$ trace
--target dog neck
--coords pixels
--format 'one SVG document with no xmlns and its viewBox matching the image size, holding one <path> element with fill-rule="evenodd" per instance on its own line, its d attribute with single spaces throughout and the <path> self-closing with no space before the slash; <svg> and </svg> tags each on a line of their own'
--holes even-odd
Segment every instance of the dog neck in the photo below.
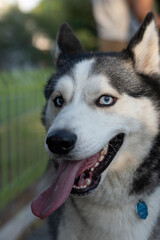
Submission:
<svg viewBox="0 0 160 240">
<path fill-rule="evenodd" d="M 91 203 L 87 197 L 81 198 L 73 198 L 72 196 L 69 198 L 65 207 L 65 211 L 63 224 L 61 224 L 60 229 L 63 227 L 62 235 L 68 234 L 64 228 L 64 220 L 66 225 L 66 229 L 73 228 L 72 236 L 67 239 L 72 239 L 75 233 L 75 239 L 81 239 L 85 240 L 90 239 L 97 240 L 100 235 L 102 240 L 132 240 L 139 239 L 144 240 L 148 239 L 151 234 L 153 225 L 157 220 L 159 212 L 156 210 L 159 208 L 160 196 L 160 187 L 151 195 L 146 200 L 148 206 L 149 214 L 145 220 L 140 218 L 136 210 L 138 199 L 134 198 L 129 198 L 128 203 L 123 205 L 119 206 L 114 205 L 113 207 L 104 205 L 99 202 L 95 203 Z"/>
</svg>

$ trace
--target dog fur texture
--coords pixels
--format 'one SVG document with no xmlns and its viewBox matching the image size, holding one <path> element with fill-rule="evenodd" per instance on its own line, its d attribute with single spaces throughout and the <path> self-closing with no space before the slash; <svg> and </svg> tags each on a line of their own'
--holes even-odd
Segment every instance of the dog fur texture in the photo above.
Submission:
<svg viewBox="0 0 160 240">
<path fill-rule="evenodd" d="M 160 122 L 160 86 L 159 43 L 158 32 L 153 14 L 149 12 L 140 28 L 130 42 L 127 48 L 118 53 L 86 53 L 78 40 L 67 23 L 63 24 L 60 29 L 57 41 L 56 61 L 57 71 L 49 80 L 44 91 L 46 102 L 43 114 L 43 122 L 47 130 L 47 136 L 58 129 L 66 129 L 76 134 L 77 139 L 73 149 L 69 153 L 61 155 L 52 153 L 46 143 L 46 148 L 51 158 L 58 164 L 62 160 L 76 161 L 90 157 L 98 152 L 117 134 L 124 133 L 124 141 L 111 163 L 102 173 L 100 183 L 91 193 L 84 196 L 70 195 L 66 202 L 49 217 L 53 240 L 100 240 L 160 240 Z M 137 204 L 140 200 L 144 201 L 148 208 L 148 215 L 146 219 L 141 219 L 136 210 Z M 58 96 L 64 97 L 62 107 L 55 106 L 54 101 Z M 110 100 L 117 99 L 114 103 L 108 106 L 104 100 L 103 96 L 111 96 Z"/>
</svg>

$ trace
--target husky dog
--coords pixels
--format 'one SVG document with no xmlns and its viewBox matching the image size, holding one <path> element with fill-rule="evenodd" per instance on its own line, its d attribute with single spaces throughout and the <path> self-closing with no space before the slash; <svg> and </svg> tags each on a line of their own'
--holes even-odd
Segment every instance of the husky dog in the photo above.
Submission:
<svg viewBox="0 0 160 240">
<path fill-rule="evenodd" d="M 45 146 L 50 156 L 59 166 L 58 171 L 51 186 L 37 197 L 32 203 L 32 210 L 34 214 L 42 219 L 52 215 L 50 222 L 54 240 L 100 240 L 160 240 L 160 90 L 159 41 L 157 28 L 153 14 L 149 12 L 140 28 L 124 50 L 119 53 L 86 53 L 67 22 L 62 25 L 58 34 L 56 59 L 57 67 L 57 73 L 50 78 L 45 88 L 46 105 L 44 111 L 43 121 L 47 131 Z"/>
</svg>

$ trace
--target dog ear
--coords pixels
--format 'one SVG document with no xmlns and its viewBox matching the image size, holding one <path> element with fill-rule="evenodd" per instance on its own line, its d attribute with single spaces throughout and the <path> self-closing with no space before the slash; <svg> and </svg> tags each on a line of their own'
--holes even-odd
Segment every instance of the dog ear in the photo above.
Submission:
<svg viewBox="0 0 160 240">
<path fill-rule="evenodd" d="M 76 36 L 74 34 L 72 30 L 72 29 L 69 24 L 65 22 L 60 27 L 59 32 L 57 38 L 57 43 L 55 55 L 56 59 L 56 63 L 57 67 L 61 67 L 66 61 L 68 58 L 74 55 L 79 54 L 83 52 L 84 52 L 84 50 L 80 42 Z"/>
<path fill-rule="evenodd" d="M 130 53 L 134 62 L 136 70 L 139 73 L 151 75 L 154 74 L 160 74 L 160 70 L 159 45 L 159 39 L 158 32 L 155 20 L 155 18 L 152 12 L 151 12 L 147 14 L 147 15 L 139 30 L 136 33 L 129 43 L 129 44 L 126 50 Z"/>
</svg>

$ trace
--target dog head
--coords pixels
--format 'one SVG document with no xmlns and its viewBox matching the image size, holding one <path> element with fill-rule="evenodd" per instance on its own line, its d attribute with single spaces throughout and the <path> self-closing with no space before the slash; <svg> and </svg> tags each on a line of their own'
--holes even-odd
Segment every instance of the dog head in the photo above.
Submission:
<svg viewBox="0 0 160 240">
<path fill-rule="evenodd" d="M 154 17 L 152 13 L 149 13 L 138 31 L 131 40 L 127 48 L 119 53 L 85 53 L 84 49 L 68 24 L 64 23 L 60 29 L 57 40 L 56 58 L 57 72 L 50 79 L 44 91 L 47 102 L 44 113 L 44 121 L 47 131 L 45 146 L 51 158 L 56 160 L 60 165 L 57 176 L 53 184 L 38 198 L 33 202 L 32 207 L 34 213 L 42 218 L 46 217 L 58 208 L 67 198 L 70 193 L 81 195 L 86 195 L 96 188 L 98 193 L 95 192 L 95 199 L 112 195 L 115 196 L 114 179 L 111 185 L 109 178 L 115 179 L 113 176 L 117 176 L 115 182 L 119 188 L 118 194 L 121 195 L 123 190 L 128 191 L 128 185 L 135 170 L 141 163 L 150 150 L 152 145 L 153 140 L 158 133 L 159 121 L 156 111 L 159 92 L 158 91 L 158 80 L 160 71 L 159 66 L 159 59 L 158 34 Z M 117 178 L 122 180 L 117 182 Z M 103 191 L 99 191 L 100 187 Z"/>
</svg>

